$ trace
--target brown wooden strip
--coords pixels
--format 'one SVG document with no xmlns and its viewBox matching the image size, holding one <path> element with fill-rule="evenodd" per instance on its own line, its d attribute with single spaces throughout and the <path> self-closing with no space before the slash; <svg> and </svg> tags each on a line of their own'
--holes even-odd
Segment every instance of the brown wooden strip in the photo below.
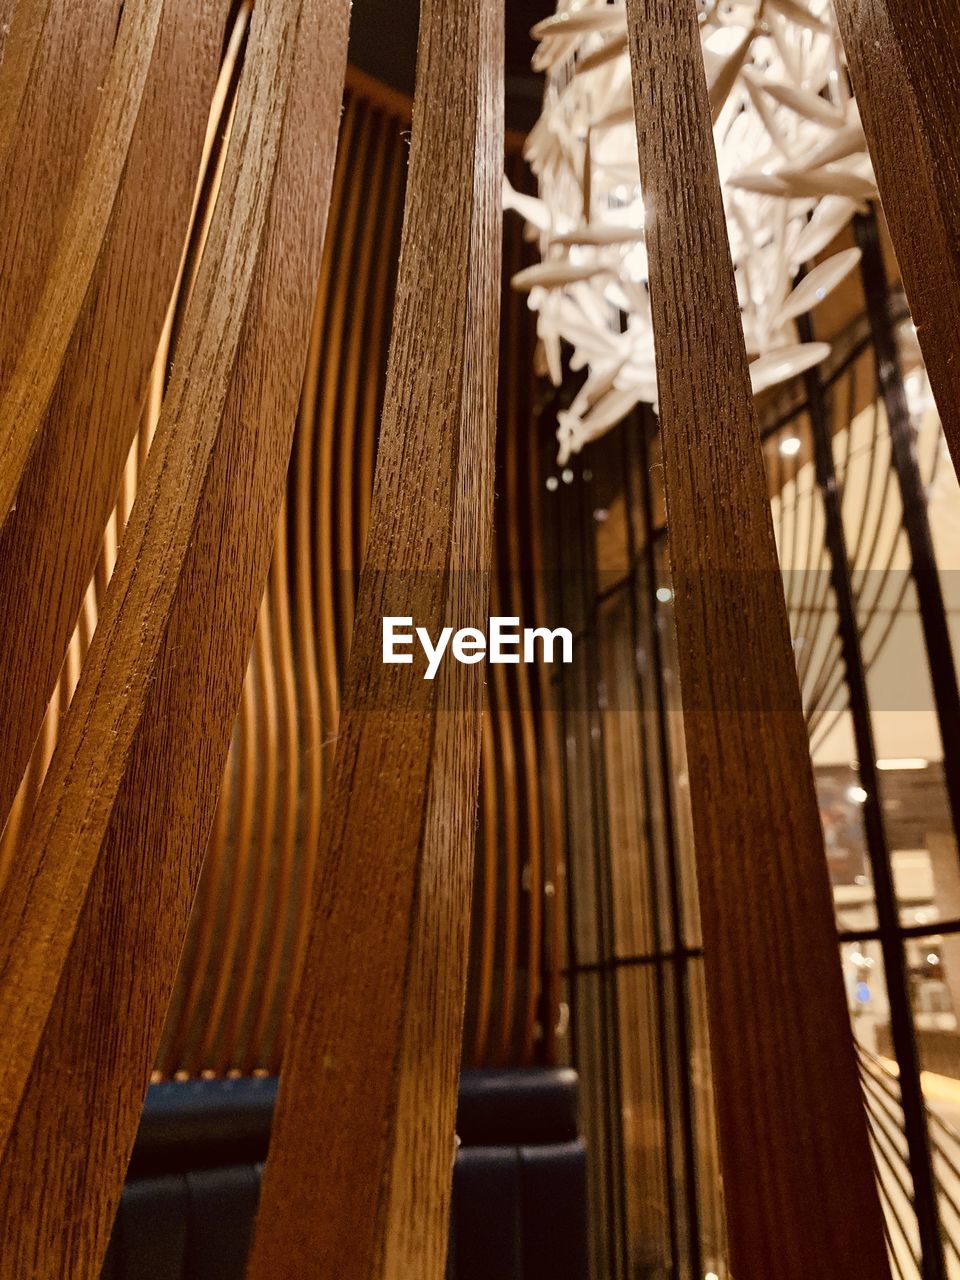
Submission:
<svg viewBox="0 0 960 1280">
<path fill-rule="evenodd" d="M 543 924 L 543 855 L 538 762 L 529 669 L 525 663 L 512 668 L 522 775 L 524 858 L 523 888 L 526 907 L 526 989 L 523 1007 L 520 1060 L 525 1066 L 531 1064 L 538 1035 Z M 519 412 L 520 365 L 520 325 L 528 318 L 508 301 L 503 344 L 506 364 L 502 416 L 506 438 L 503 494 L 499 514 L 506 544 L 508 613 L 524 624 L 523 579 L 523 513 L 526 504 L 520 502 L 519 473 L 522 434 L 531 430 Z M 514 220 L 510 237 L 510 276 L 521 270 L 520 220 Z"/>
<path fill-rule="evenodd" d="M 104 87 L 104 111 L 96 127 L 107 130 L 94 150 L 110 154 L 112 136 L 119 159 L 112 159 L 108 179 L 98 158 L 88 159 L 75 196 L 78 205 L 95 180 L 112 183 L 117 193 L 111 211 L 101 208 L 98 223 L 80 207 L 70 215 L 45 292 L 6 394 L 0 401 L 0 437 L 6 436 L 4 498 L 16 488 L 16 506 L 0 527 L 0 593 L 8 604 L 0 613 L 0 741 L 0 820 L 5 815 L 32 749 L 90 577 L 131 442 L 180 257 L 219 54 L 227 0 L 166 0 L 161 12 L 142 11 L 158 22 L 154 41 L 146 40 L 128 5 L 130 27 L 114 59 L 138 64 L 137 93 L 120 73 Z M 117 120 L 107 108 L 106 96 L 124 95 L 141 104 L 138 115 L 128 106 Z M 16 277 L 2 280 L 3 289 L 19 287 Z"/>
<path fill-rule="evenodd" d="M 296 478 L 295 525 L 295 585 L 297 629 L 297 657 L 301 688 L 304 740 L 303 763 L 303 811 L 299 877 L 292 957 L 271 1065 L 276 1071 L 296 992 L 297 978 L 307 944 L 323 802 L 323 732 L 314 594 L 314 521 L 312 481 L 317 443 L 318 393 L 327 302 L 341 210 L 357 109 L 354 99 L 348 95 L 342 121 L 339 151 L 330 203 L 330 233 L 316 293 L 309 346 L 298 417 L 295 471 Z"/>
<path fill-rule="evenodd" d="M 217 934 L 210 1000 L 204 1007 L 204 1023 L 193 1068 L 196 1073 L 212 1068 L 216 1074 L 222 1074 L 228 1064 L 222 1054 L 223 1042 L 221 1027 L 228 1004 L 234 996 L 235 967 L 243 926 L 247 923 L 245 908 L 251 869 L 256 788 L 257 741 L 255 695 L 255 661 L 251 661 L 247 667 L 243 684 L 238 720 L 238 741 L 236 775 L 236 811 L 231 843 L 231 855 L 213 905 L 219 911 L 221 901 L 225 900 L 222 933 Z"/>
<path fill-rule="evenodd" d="M 559 748 L 561 728 L 554 706 L 554 697 L 547 665 L 538 659 L 536 669 L 539 717 L 539 739 L 542 759 L 541 786 L 544 814 L 545 872 L 545 966 L 544 1056 L 548 1064 L 555 1063 L 557 1030 L 561 1012 L 561 969 L 563 962 L 564 894 L 565 890 L 563 802 Z M 527 431 L 528 453 L 528 494 L 530 557 L 535 626 L 548 626 L 540 501 L 541 491 L 538 433 L 534 428 Z M 527 404 L 535 403 L 534 387 L 527 385 Z M 528 365 L 529 377 L 533 377 L 531 360 Z"/>
<path fill-rule="evenodd" d="M 12 505 L 30 452 L 35 443 L 43 414 L 55 387 L 57 376 L 106 236 L 153 62 L 165 0 L 132 0 L 125 7 L 92 136 L 64 222 L 64 226 L 37 307 L 24 336 L 19 359 L 12 370 L 0 406 L 0 512 L 6 513 Z"/>
<path fill-rule="evenodd" d="M 960 358 L 956 349 L 960 328 L 960 22 L 960 13 L 954 0 L 835 0 L 836 12 L 885 213 L 930 380 L 955 468 L 960 472 Z"/>
<path fill-rule="evenodd" d="M 482 719 L 481 766 L 481 835 L 483 860 L 483 896 L 479 937 L 474 933 L 474 953 L 479 952 L 476 971 L 477 996 L 471 1066 L 483 1066 L 486 1059 L 493 991 L 493 982 L 497 936 L 496 932 L 498 881 L 497 783 L 494 740 L 490 709 L 485 706 Z"/>
<path fill-rule="evenodd" d="M 369 371 L 361 356 L 368 337 L 367 319 L 370 300 L 370 279 L 376 240 L 383 237 L 383 183 L 388 177 L 386 153 L 393 134 L 390 125 L 379 113 L 370 112 L 367 118 L 367 127 L 375 136 L 369 167 L 369 177 L 365 182 L 362 168 L 355 173 L 354 182 L 365 189 L 364 217 L 358 234 L 359 244 L 356 264 L 352 274 L 352 295 L 344 369 L 338 452 L 337 532 L 338 590 L 337 602 L 338 648 L 341 666 L 345 669 L 352 635 L 357 579 L 354 552 L 357 515 L 356 463 L 360 392 Z M 370 210 L 377 210 L 377 216 L 370 216 Z"/>
<path fill-rule="evenodd" d="M 297 822 L 299 799 L 299 742 L 296 675 L 290 614 L 290 593 L 286 499 L 279 518 L 270 583 L 280 722 L 280 814 L 277 844 L 274 900 L 265 932 L 265 959 L 250 1036 L 243 1065 L 246 1071 L 269 1066 L 270 1054 L 266 1040 L 271 1018 L 281 1006 L 280 985 L 289 923 L 294 920 Z"/>
<path fill-rule="evenodd" d="M 18 116 L 35 64 L 50 0 L 1 0 L 0 5 L 0 161 L 6 156 L 15 135 Z"/>
<path fill-rule="evenodd" d="M 346 197 L 338 231 L 337 252 L 325 316 L 323 370 L 318 400 L 318 446 L 315 461 L 316 586 L 321 708 L 324 737 L 324 779 L 329 778 L 329 763 L 338 731 L 341 665 L 339 661 L 336 609 L 338 595 L 337 564 L 335 553 L 336 489 L 344 484 L 342 474 L 336 473 L 335 458 L 342 427 L 340 390 L 344 374 L 342 357 L 348 320 L 347 308 L 364 183 L 362 177 L 371 140 L 370 107 L 357 99 L 355 132 L 351 139 Z"/>
<path fill-rule="evenodd" d="M 378 262 L 374 280 L 372 312 L 369 322 L 358 475 L 358 520 L 357 531 L 358 559 L 362 562 L 368 536 L 377 432 L 377 420 L 382 380 L 381 376 L 390 278 L 391 258 L 393 254 L 404 182 L 405 143 L 397 136 L 393 141 L 389 180 L 382 213 L 382 223 L 385 233 L 378 246 Z"/>
<path fill-rule="evenodd" d="M 739 1280 L 846 1280 L 854 1274 L 887 1277 L 889 1273 L 839 960 L 833 906 L 778 565 L 719 184 L 694 0 L 627 0 L 627 12 L 656 345 L 663 457 L 710 1020 L 732 1272 Z"/>
<path fill-rule="evenodd" d="M 494 664 L 490 676 L 490 704 L 496 727 L 495 740 L 499 780 L 498 797 L 501 816 L 503 889 L 502 966 L 499 1029 L 495 1065 L 508 1065 L 512 1058 L 519 956 L 520 910 L 519 787 L 516 762 L 516 751 L 510 707 L 507 670 L 503 664 Z M 500 558 L 498 554 L 499 533 L 495 535 L 494 575 L 491 587 L 491 613 L 502 614 L 500 595 Z"/>
<path fill-rule="evenodd" d="M 100 89 L 113 59 L 120 0 L 95 0 L 81 7 L 70 0 L 48 0 L 41 18 L 37 0 L 20 0 L 13 21 L 17 29 L 24 20 L 33 30 L 21 33 L 25 46 L 21 51 L 29 66 L 18 60 L 0 67 L 0 84 L 24 78 L 12 94 L 6 151 L 0 150 L 0 223 L 5 233 L 0 242 L 0 388 L 5 389 L 32 322 L 75 190 L 101 103 Z"/>
<path fill-rule="evenodd" d="M 224 184 L 158 431 L 93 643 L 38 805 L 33 832 L 0 899 L 0 1004 L 5 1032 L 0 1059 L 0 1257 L 10 1274 L 97 1277 L 176 970 L 216 797 L 282 497 L 324 229 L 345 68 L 348 4 L 319 0 L 288 0 L 257 8 Z"/>
<path fill-rule="evenodd" d="M 492 501 L 500 238 L 499 189 L 502 166 L 502 8 L 493 0 L 425 0 L 421 9 L 419 67 L 400 275 L 371 522 L 323 840 L 312 931 L 290 1030 L 249 1275 L 253 1280 L 299 1275 L 438 1280 L 444 1269 L 465 974 L 482 698 L 481 668 L 451 662 L 429 683 L 421 667 L 382 663 L 382 617 L 408 614 L 428 629 L 483 623 Z"/>
<path fill-rule="evenodd" d="M 241 1033 L 251 1011 L 250 1004 L 261 967 L 262 938 L 273 870 L 273 856 L 279 784 L 279 718 L 272 634 L 271 595 L 268 588 L 263 597 L 254 645 L 257 696 L 255 729 L 258 764 L 256 838 L 252 859 L 252 886 L 245 912 L 246 934 L 239 972 L 230 995 L 230 1013 L 218 1054 L 220 1069 L 238 1069 L 243 1055 Z"/>
</svg>

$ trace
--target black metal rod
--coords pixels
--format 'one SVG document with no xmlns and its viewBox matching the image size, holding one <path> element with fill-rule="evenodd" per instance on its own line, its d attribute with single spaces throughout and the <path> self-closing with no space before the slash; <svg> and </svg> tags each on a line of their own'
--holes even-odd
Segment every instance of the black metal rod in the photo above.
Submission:
<svg viewBox="0 0 960 1280">
<path fill-rule="evenodd" d="M 926 1120 L 894 878 L 884 822 L 866 679 L 825 399 L 816 369 L 804 374 L 813 441 L 816 477 L 823 504 L 826 540 L 830 556 L 830 575 L 837 605 L 838 622 L 862 789 L 867 793 L 862 806 L 867 848 L 872 870 L 875 902 L 886 978 L 892 1040 L 899 1067 L 905 1131 L 914 1186 L 914 1197 L 921 1248 L 921 1274 L 925 1280 L 946 1280 L 946 1267 L 937 1206 L 936 1186 Z M 809 316 L 797 320 L 802 342 L 813 338 Z"/>
<path fill-rule="evenodd" d="M 857 243 L 861 250 L 861 274 L 874 349 L 878 381 L 887 416 L 893 462 L 900 489 L 905 530 L 911 555 L 911 570 L 917 594 L 943 750 L 944 776 L 955 832 L 960 832 L 960 692 L 947 615 L 928 518 L 927 499 L 916 452 L 916 434 L 910 415 L 889 307 L 889 291 L 875 214 L 857 215 L 854 225 Z"/>
</svg>

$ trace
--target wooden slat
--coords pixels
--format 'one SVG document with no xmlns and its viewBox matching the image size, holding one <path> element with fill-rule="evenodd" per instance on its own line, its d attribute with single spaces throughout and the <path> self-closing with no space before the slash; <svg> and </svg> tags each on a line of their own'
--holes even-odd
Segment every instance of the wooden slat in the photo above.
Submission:
<svg viewBox="0 0 960 1280">
<path fill-rule="evenodd" d="M 960 14 L 954 0 L 835 0 L 836 12 L 883 205 L 930 380 L 955 468 L 960 472 L 960 199 Z"/>
<path fill-rule="evenodd" d="M 0 139 L 0 225 L 5 229 L 0 245 L 0 363 L 0 389 L 5 390 L 35 312 L 90 141 L 102 97 L 98 90 L 110 68 L 121 5 L 117 0 L 96 0 L 82 7 L 65 0 L 20 0 L 13 14 L 8 53 L 0 67 L 0 97 L 4 102 Z"/>
<path fill-rule="evenodd" d="M 495 767 L 495 743 L 489 706 L 483 711 L 481 749 L 481 809 L 480 834 L 483 863 L 482 883 L 483 889 L 479 926 L 473 933 L 474 950 L 479 953 L 475 970 L 477 991 L 471 1066 L 480 1066 L 485 1063 L 492 1003 L 496 942 L 498 871 L 497 781 Z"/>
<path fill-rule="evenodd" d="M 480 734 L 482 669 L 451 662 L 429 683 L 422 667 L 382 663 L 382 617 L 408 614 L 436 635 L 441 625 L 479 625 L 485 616 L 491 509 L 499 289 L 499 183 L 502 166 L 502 10 L 496 0 L 423 0 L 418 75 L 400 275 L 370 530 L 341 714 L 311 935 L 290 1030 L 249 1275 L 256 1280 L 300 1275 L 437 1280 L 443 1275 L 462 1018 Z"/>
<path fill-rule="evenodd" d="M 519 958 L 521 874 L 519 836 L 519 782 L 506 665 L 497 664 L 491 667 L 489 679 L 491 713 L 495 730 L 493 737 L 497 767 L 503 887 L 502 958 L 499 1028 L 495 1058 L 495 1065 L 506 1067 L 512 1060 Z M 491 614 L 502 614 L 499 547 L 500 533 L 498 528 L 495 538 L 494 576 L 491 586 Z"/>
<path fill-rule="evenodd" d="M 17 120 L 35 63 L 50 0 L 0 0 L 0 162 L 6 156 L 15 133 Z"/>
<path fill-rule="evenodd" d="M 41 416 L 53 392 L 60 366 L 97 264 L 118 194 L 159 36 L 165 0 L 134 0 L 124 10 L 92 135 L 64 221 L 63 233 L 57 243 L 34 314 L 25 329 L 17 361 L 6 383 L 0 409 L 0 511 L 6 513 L 12 505 L 30 453 L 40 429 Z"/>
<path fill-rule="evenodd" d="M 370 282 L 376 241 L 384 237 L 384 182 L 390 177 L 386 156 L 391 143 L 396 153 L 396 141 L 388 124 L 380 114 L 370 113 L 366 127 L 377 134 L 369 164 L 369 180 L 363 184 L 363 170 L 356 174 L 354 181 L 365 186 L 366 203 L 353 278 L 353 295 L 343 371 L 344 384 L 340 414 L 339 473 L 337 500 L 338 595 L 338 649 L 344 669 L 348 659 L 353 627 L 354 607 L 357 587 L 354 554 L 357 513 L 356 479 L 358 450 L 359 405 L 361 389 L 367 381 L 376 381 L 362 356 L 368 338 L 368 319 L 370 300 Z M 376 219 L 368 214 L 372 207 L 379 211 Z"/>
<path fill-rule="evenodd" d="M 322 245 L 345 67 L 348 5 L 327 0 L 287 0 L 256 8 L 224 183 L 159 427 L 87 661 L 37 806 L 33 829 L 0 899 L 0 1009 L 5 1031 L 0 1060 L 0 1257 L 9 1275 L 97 1276 L 176 970 L 268 565 L 285 476 Z"/>
<path fill-rule="evenodd" d="M 777 559 L 718 177 L 694 0 L 628 0 L 627 10 L 656 346 L 663 459 L 709 1008 L 732 1273 L 739 1280 L 847 1280 L 851 1275 L 889 1276 L 839 959 L 831 894 Z"/>
<path fill-rule="evenodd" d="M 96 131 L 103 130 L 86 161 L 39 301 L 0 404 L 0 511 L 0 593 L 7 604 L 0 614 L 0 741 L 0 823 L 5 817 L 35 741 L 87 587 L 133 436 L 180 258 L 220 51 L 228 0 L 166 0 L 162 6 L 142 8 L 148 28 L 135 21 L 136 7 L 127 5 Z M 111 193 L 109 204 L 99 195 L 96 220 L 87 211 L 91 190 L 99 183 Z M 17 271 L 0 279 L 1 290 L 18 290 L 24 282 Z M 6 323 L 18 324 L 17 310 L 6 308 Z M 136 66 L 136 86 L 125 72 L 128 61 Z M 107 99 L 123 97 L 123 113 Z M 34 198 L 45 201 L 48 192 L 38 187 Z"/>
<path fill-rule="evenodd" d="M 274 632 L 273 646 L 277 656 L 278 697 L 280 714 L 281 793 L 276 862 L 276 880 L 271 917 L 265 928 L 265 957 L 244 1064 L 247 1073 L 271 1061 L 265 1042 L 272 1014 L 279 1006 L 279 989 L 288 919 L 292 914 L 295 881 L 299 767 L 300 750 L 298 731 L 296 674 L 290 613 L 290 585 L 288 559 L 287 506 L 286 499 L 280 515 L 271 571 L 270 588 Z"/>
<path fill-rule="evenodd" d="M 314 594 L 314 529 L 312 485 L 314 452 L 317 448 L 317 403 L 327 301 L 329 294 L 333 255 L 332 244 L 324 256 L 315 302 L 305 375 L 299 409 L 294 471 L 295 481 L 295 603 L 297 654 L 304 731 L 301 868 L 293 930 L 292 962 L 279 1018 L 281 1043 L 275 1045 L 271 1064 L 276 1071 L 283 1039 L 290 1020 L 296 991 L 296 977 L 306 952 L 323 800 L 323 732 Z M 350 153 L 358 109 L 353 98 L 348 97 L 342 123 L 340 145 L 341 161 L 336 168 L 330 204 L 331 222 L 338 224 L 346 182 L 346 158 Z"/>
<path fill-rule="evenodd" d="M 338 730 L 341 665 L 338 661 L 336 606 L 338 593 L 335 541 L 336 510 L 335 493 L 345 483 L 336 466 L 336 444 L 342 433 L 340 388 L 349 371 L 343 369 L 343 354 L 349 319 L 347 308 L 364 186 L 361 180 L 371 142 L 370 108 L 360 101 L 355 112 L 355 135 L 351 152 L 351 166 L 341 222 L 342 239 L 333 272 L 324 320 L 323 368 L 318 401 L 319 441 L 315 459 L 315 488 L 316 586 L 321 712 L 324 734 L 324 779 L 329 778 L 329 761 Z"/>
</svg>

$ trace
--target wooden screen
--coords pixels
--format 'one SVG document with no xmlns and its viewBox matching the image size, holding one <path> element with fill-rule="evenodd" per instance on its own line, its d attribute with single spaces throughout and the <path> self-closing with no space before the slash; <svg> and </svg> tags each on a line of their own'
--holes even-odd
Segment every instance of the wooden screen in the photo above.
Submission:
<svg viewBox="0 0 960 1280">
<path fill-rule="evenodd" d="M 559 1002 L 561 845 L 558 750 L 541 671 L 496 679 L 485 719 L 479 670 L 453 668 L 429 688 L 379 663 L 379 615 L 412 612 L 425 624 L 482 622 L 489 585 L 500 254 L 498 204 L 502 156 L 502 13 L 497 0 L 425 0 L 409 179 L 403 189 L 402 104 L 349 92 L 341 120 L 349 5 L 343 0 L 95 0 L 6 0 L 0 6 L 0 439 L 0 814 L 10 814 L 0 847 L 0 1180 L 2 1269 L 12 1275 L 97 1275 L 152 1064 L 169 1074 L 286 1066 L 251 1274 L 440 1277 L 453 1146 L 453 1100 L 461 1043 L 476 787 L 484 774 L 476 993 L 468 1044 L 476 1061 L 551 1059 Z M 630 0 L 627 5 L 658 357 L 662 444 L 730 1251 L 737 1279 L 888 1272 L 836 955 L 832 913 L 712 148 L 694 1 Z M 942 128 L 937 103 L 954 115 L 957 22 L 934 0 L 909 6 L 930 37 L 916 43 L 881 0 L 871 6 L 872 47 L 859 39 L 853 0 L 839 3 L 895 239 L 906 247 L 904 210 L 932 209 L 935 251 L 904 263 L 950 440 L 955 294 L 955 142 Z M 534 526 L 536 469 L 521 451 L 505 452 L 495 611 L 537 610 L 536 587 L 515 578 Z M 884 90 L 885 66 L 903 69 L 928 198 L 917 204 L 917 177 L 891 161 L 900 102 Z M 532 396 L 519 367 L 521 311 L 507 312 L 501 425 L 519 436 Z M 384 344 L 402 192 L 407 210 L 378 451 L 379 356 Z M 749 974 L 759 963 L 780 985 L 752 1002 Z M 339 252 L 322 251 L 332 201 Z M 206 843 L 208 873 L 187 934 Z M 762 921 L 751 896 L 759 877 L 766 888 Z"/>
</svg>

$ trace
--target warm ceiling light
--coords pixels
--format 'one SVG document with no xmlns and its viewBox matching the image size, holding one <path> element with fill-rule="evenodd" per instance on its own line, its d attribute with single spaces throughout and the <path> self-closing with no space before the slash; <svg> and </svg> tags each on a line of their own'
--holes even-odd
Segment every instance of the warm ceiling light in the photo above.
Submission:
<svg viewBox="0 0 960 1280">
<path fill-rule="evenodd" d="M 909 771 L 926 769 L 929 763 L 927 759 L 918 757 L 909 758 L 885 758 L 876 760 L 876 767 L 881 770 L 889 771 L 900 770 Z"/>
<path fill-rule="evenodd" d="M 782 456 L 789 457 L 795 456 L 801 450 L 801 441 L 799 437 L 795 436 L 789 436 L 782 440 L 779 445 L 779 451 Z"/>
<path fill-rule="evenodd" d="M 852 803 L 861 804 L 865 803 L 868 797 L 868 792 L 860 786 L 855 785 L 848 788 L 846 793 L 847 797 Z"/>
<path fill-rule="evenodd" d="M 860 251 L 852 247 L 820 261 L 823 252 L 876 190 L 857 107 L 851 96 L 830 0 L 732 0 L 700 4 L 700 30 L 721 180 L 753 386 L 756 394 L 813 366 L 830 353 L 828 344 L 798 341 L 796 319 L 819 304 L 857 265 Z M 520 193 L 504 182 L 504 203 L 525 218 L 530 237 L 538 242 L 541 261 L 513 277 L 537 316 L 538 361 L 556 385 L 562 381 L 565 352 L 570 370 L 586 374 L 571 405 L 558 415 L 559 464 L 616 424 L 638 403 L 655 404 L 657 396 L 645 231 L 652 211 L 645 209 L 640 185 L 624 5 L 603 0 L 559 0 L 557 13 L 533 27 L 538 44 L 532 65 L 547 74 L 542 115 L 528 137 L 525 154 L 538 180 L 539 198 Z"/>
</svg>

